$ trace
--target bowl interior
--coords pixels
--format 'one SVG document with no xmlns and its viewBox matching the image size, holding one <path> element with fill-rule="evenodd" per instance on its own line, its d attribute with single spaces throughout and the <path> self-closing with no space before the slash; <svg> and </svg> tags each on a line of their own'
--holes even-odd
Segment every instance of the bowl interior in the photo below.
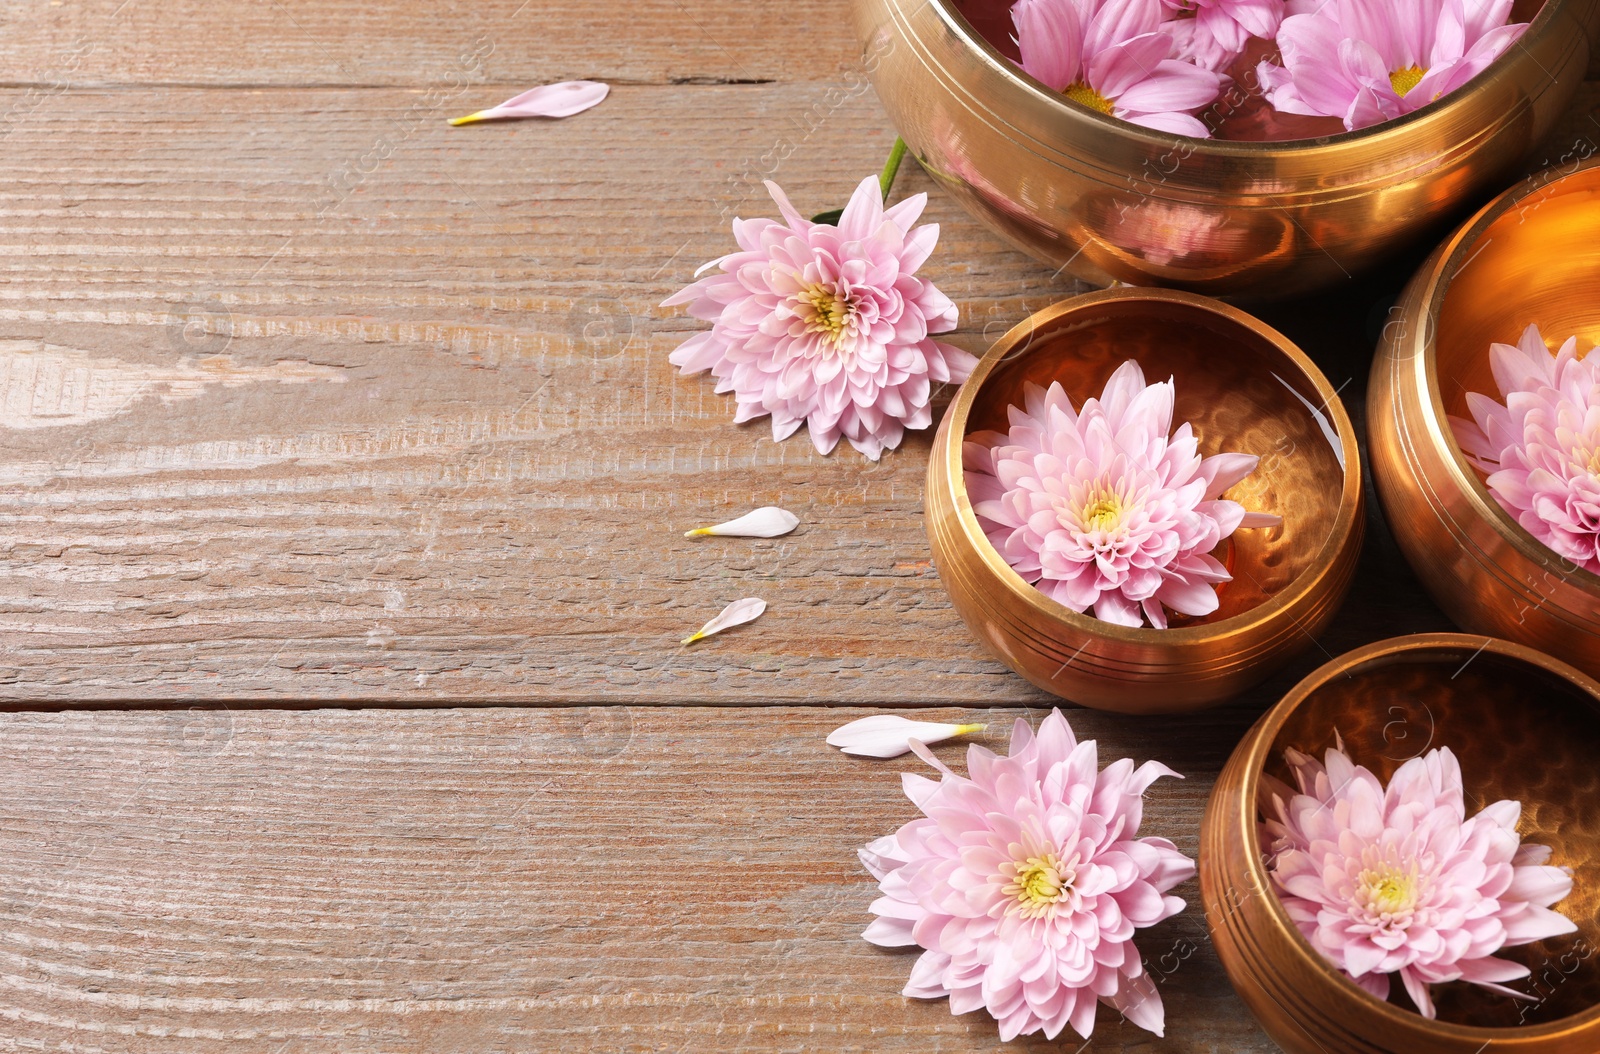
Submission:
<svg viewBox="0 0 1600 1054">
<path fill-rule="evenodd" d="M 1234 87 L 1225 91 L 1215 104 L 1200 115 L 1220 138 L 1239 142 L 1286 143 L 1347 134 L 1340 118 L 1277 113 L 1266 101 L 1258 85 L 1256 67 L 1263 60 L 1279 62 L 1277 46 L 1268 40 L 1251 39 L 1237 60 L 1225 71 L 1232 79 Z M 931 0 L 954 17 L 965 22 L 976 40 L 1009 63 L 1021 62 L 1011 12 L 1015 0 Z M 1544 8 L 1548 0 L 1514 0 L 1509 23 L 1531 23 Z"/>
<path fill-rule="evenodd" d="M 1320 758 L 1339 732 L 1352 759 L 1387 781 L 1403 762 L 1434 748 L 1449 747 L 1460 759 L 1469 816 L 1495 800 L 1514 799 L 1523 804 L 1519 831 L 1525 842 L 1552 846 L 1552 863 L 1573 868 L 1574 893 L 1554 907 L 1580 926 L 1577 933 L 1500 951 L 1499 957 L 1528 966 L 1533 976 L 1507 985 L 1536 997 L 1531 1003 L 1500 996 L 1460 981 L 1432 988 L 1440 1021 L 1483 1027 L 1538 1026 L 1600 1006 L 1600 838 L 1600 766 L 1600 705 L 1579 686 L 1530 662 L 1468 645 L 1388 654 L 1322 683 L 1291 712 L 1272 746 L 1265 770 L 1283 781 L 1290 778 L 1282 753 L 1291 746 Z M 1391 1000 L 1410 1006 L 1396 977 Z M 1306 944 L 1307 956 L 1319 954 Z"/>
<path fill-rule="evenodd" d="M 1444 275 L 1443 296 L 1437 307 L 1437 333 L 1427 379 L 1444 414 L 1471 419 L 1466 397 L 1471 391 L 1501 401 L 1490 367 L 1490 343 L 1515 343 L 1528 324 L 1536 324 L 1552 348 L 1576 334 L 1580 353 L 1600 342 L 1600 299 L 1596 299 L 1594 277 L 1600 270 L 1600 167 L 1589 167 L 1555 181 L 1517 201 L 1457 248 Z M 1503 533 L 1524 539 L 1527 545 L 1543 548 L 1491 499 L 1482 475 L 1466 459 L 1451 434 L 1448 442 L 1463 476 L 1496 514 Z M 1600 590 L 1600 578 L 1580 569 L 1574 573 L 1594 590 Z"/>
<path fill-rule="evenodd" d="M 1193 426 L 1203 457 L 1227 451 L 1255 454 L 1261 459 L 1254 472 L 1223 495 L 1252 511 L 1278 514 L 1284 521 L 1279 527 L 1239 530 L 1212 554 L 1229 567 L 1234 579 L 1219 586 L 1219 609 L 1198 619 L 1170 613 L 1171 627 L 1204 625 L 1241 615 L 1287 589 L 1331 545 L 1346 482 L 1333 416 L 1322 409 L 1324 397 L 1311 377 L 1269 337 L 1217 310 L 1184 300 L 1142 297 L 1102 300 L 1046 321 L 1031 320 L 1004 340 L 1011 343 L 1003 360 L 978 384 L 966 424 L 966 437 L 983 430 L 1007 431 L 1009 406 L 1023 404 L 1024 385 L 1060 382 L 1076 408 L 1100 393 L 1112 372 L 1130 357 L 1138 361 L 1148 382 L 1175 379 L 1174 427 L 1186 420 Z"/>
</svg>

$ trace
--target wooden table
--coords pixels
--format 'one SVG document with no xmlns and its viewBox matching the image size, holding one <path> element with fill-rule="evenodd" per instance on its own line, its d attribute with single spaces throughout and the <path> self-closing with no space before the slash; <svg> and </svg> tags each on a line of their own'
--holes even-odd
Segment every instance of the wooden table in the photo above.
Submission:
<svg viewBox="0 0 1600 1054">
<path fill-rule="evenodd" d="M 894 763 L 846 759 L 822 743 L 827 730 L 867 710 L 911 706 L 939 719 L 988 719 L 992 746 L 1019 714 L 1037 720 L 1051 701 L 990 659 L 954 615 L 930 565 L 920 514 L 927 434 L 875 464 L 731 424 L 731 402 L 669 367 L 666 354 L 698 324 L 654 306 L 729 244 L 728 219 L 771 212 L 758 181 L 775 175 L 806 212 L 838 205 L 894 138 L 854 58 L 843 0 L 448 4 L 306 0 L 21 0 L 5 10 L 0 145 L 4 234 L 0 650 L 0 1050 L 152 1052 L 747 1051 L 988 1051 L 1002 1048 L 989 1019 L 899 997 L 911 960 L 859 941 L 874 891 L 853 850 L 911 817 Z M 1329 656 L 1389 634 L 1449 627 L 1408 573 L 1374 506 L 1361 582 L 1335 625 L 1289 669 L 1232 706 L 1190 717 L 1134 721 L 1078 710 L 1072 722 L 1109 756 L 1161 757 L 1190 778 L 1154 789 L 1147 821 L 1192 854 L 1208 788 L 1241 731 L 1289 685 Z M 1091 1050 L 1271 1051 L 1219 970 L 1191 883 L 1190 910 L 1140 937 L 1169 1009 L 1164 1042 L 1102 1013 Z M 934 196 L 928 213 L 944 230 L 927 272 L 962 308 L 957 343 L 975 351 L 1025 313 L 1075 291 Z M 1315 354 L 1358 418 L 1372 339 L 1414 258 L 1317 302 L 1266 313 Z M 574 119 L 452 129 L 444 121 L 537 84 L 579 76 L 616 85 L 603 106 Z M 682 530 L 771 502 L 801 514 L 800 530 L 773 541 L 684 540 Z M 747 594 L 771 602 L 761 622 L 685 651 L 676 641 L 728 601 Z M 1589 90 L 1537 162 L 1600 137 Z M 906 171 L 900 194 L 932 188 L 920 171 Z"/>
</svg>

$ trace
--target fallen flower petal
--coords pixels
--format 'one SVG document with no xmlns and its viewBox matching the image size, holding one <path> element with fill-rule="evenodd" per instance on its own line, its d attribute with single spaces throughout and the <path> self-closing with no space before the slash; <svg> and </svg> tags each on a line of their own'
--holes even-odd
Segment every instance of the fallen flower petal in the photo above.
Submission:
<svg viewBox="0 0 1600 1054">
<path fill-rule="evenodd" d="M 986 726 L 982 724 L 950 724 L 916 721 L 892 715 L 874 715 L 847 723 L 829 734 L 826 741 L 849 755 L 882 758 L 896 757 L 911 751 L 913 741 L 924 744 L 936 743 L 951 738 L 983 730 Z"/>
<path fill-rule="evenodd" d="M 768 506 L 753 511 L 736 519 L 712 526 L 698 528 L 685 532 L 685 537 L 718 536 L 770 538 L 787 534 L 797 527 L 799 520 L 792 512 L 776 507 Z"/>
<path fill-rule="evenodd" d="M 520 94 L 497 106 L 450 120 L 450 125 L 457 126 L 490 119 L 531 117 L 561 118 L 576 114 L 596 105 L 607 97 L 610 87 L 606 83 L 590 81 L 566 81 L 538 87 Z"/>
<path fill-rule="evenodd" d="M 758 598 L 744 598 L 730 604 L 720 613 L 681 643 L 687 645 L 721 632 L 732 627 L 752 621 L 763 613 L 766 607 L 766 602 Z"/>
</svg>

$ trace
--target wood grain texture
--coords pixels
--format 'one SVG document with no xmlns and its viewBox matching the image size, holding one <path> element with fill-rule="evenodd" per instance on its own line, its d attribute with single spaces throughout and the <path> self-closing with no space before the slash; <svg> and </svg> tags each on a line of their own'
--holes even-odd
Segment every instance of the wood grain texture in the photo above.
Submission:
<svg viewBox="0 0 1600 1054">
<path fill-rule="evenodd" d="M 920 514 L 926 435 L 872 465 L 848 449 L 820 458 L 802 436 L 774 445 L 761 425 L 731 426 L 732 406 L 702 378 L 679 378 L 665 358 L 696 324 L 653 306 L 727 246 L 726 218 L 762 209 L 758 177 L 777 174 L 806 209 L 839 202 L 893 134 L 864 86 L 622 86 L 598 109 L 567 121 L 449 129 L 440 99 L 366 90 L 71 91 L 12 128 L 0 158 L 0 339 L 9 350 L 0 413 L 0 685 L 20 704 L 163 698 L 530 701 L 1020 703 L 1042 697 L 985 655 L 952 612 L 929 562 Z M 1073 287 L 1001 245 L 935 193 L 928 216 L 942 225 L 941 248 L 926 270 L 964 310 L 954 341 L 972 350 Z M 1270 318 L 1300 338 L 1357 410 L 1376 322 L 1408 271 L 1398 269 Z M 806 525 L 772 542 L 682 539 L 681 531 L 767 502 L 793 507 Z M 1444 625 L 1424 600 L 1391 619 L 1392 591 L 1377 611 L 1357 609 L 1320 645 L 1328 654 L 1378 637 L 1377 625 L 1422 629 Z M 686 652 L 675 643 L 728 600 L 753 593 L 772 604 L 761 622 Z M 1400 594 L 1417 593 L 1397 560 Z M 931 188 L 911 170 L 904 192 Z"/>
<path fill-rule="evenodd" d="M 855 713 L 825 708 L 723 709 L 609 708 L 557 710 L 69 713 L 0 716 L 0 1032 L 0 1050 L 116 1051 L 120 1054 L 551 1051 L 1077 1051 L 1078 1041 L 999 1043 L 991 1020 L 899 997 L 914 957 L 860 941 L 875 890 L 854 849 L 915 816 L 898 779 L 920 762 L 850 759 L 823 744 L 825 733 Z M 1273 1050 L 1231 991 L 1209 946 L 1193 881 L 1178 889 L 1190 908 L 1138 938 L 1167 1006 L 1169 1038 L 1160 1041 L 1103 1010 L 1089 1050 L 1264 1054 Z M 1098 738 L 1102 759 L 1159 757 L 1188 775 L 1149 791 L 1145 833 L 1166 833 L 1192 855 L 1206 793 L 1250 713 L 1222 711 L 1149 725 L 1086 712 L 1072 716 L 1080 736 Z M 917 716 L 990 721 L 982 741 L 1002 747 L 1017 711 L 950 711 Z M 950 743 L 937 751 L 958 768 L 963 748 Z"/>
<path fill-rule="evenodd" d="M 618 89 L 601 108 L 566 122 L 449 129 L 443 109 L 411 125 L 407 99 L 372 91 L 75 93 L 53 100 L 53 119 L 18 125 L 0 167 L 7 286 L 0 294 L 0 335 L 47 346 L 7 374 L 7 407 L 36 426 L 11 430 L 0 466 L 0 635 L 16 698 L 200 696 L 630 699 L 1033 698 L 965 636 L 928 565 L 919 513 L 926 438 L 874 466 L 850 451 L 822 459 L 804 439 L 776 446 L 759 426 L 733 428 L 731 404 L 702 379 L 680 379 L 665 359 L 694 323 L 652 307 L 726 245 L 726 215 L 755 205 L 748 169 L 822 96 L 766 86 Z M 970 347 L 1051 296 L 1037 269 L 937 201 L 932 212 L 948 224 L 937 275 L 974 320 L 955 338 Z M 781 164 L 796 199 L 822 206 L 842 198 L 892 135 L 868 94 L 843 97 L 806 149 Z M 766 502 L 794 507 L 807 526 L 775 542 L 685 541 L 682 530 Z M 675 643 L 728 600 L 752 592 L 773 603 L 760 626 L 684 653 Z M 666 114 L 655 158 L 624 145 Z M 180 394 L 162 372 L 216 369 L 238 384 L 191 376 Z M 855 142 L 854 156 L 822 149 L 823 138 Z M 388 159 L 364 174 L 374 142 Z"/>
<path fill-rule="evenodd" d="M 731 81 L 816 80 L 844 68 L 852 50 L 845 0 L 790 4 L 638 0 L 621 9 L 612 4 L 554 3 L 544 0 L 425 3 L 384 0 L 355 7 L 318 0 L 266 0 L 218 4 L 195 0 L 13 0 L 0 11 L 0 57 L 7 83 L 35 84 L 245 87 L 284 86 L 413 87 L 458 74 L 457 55 L 493 45 L 471 81 L 525 88 L 536 83 L 575 78 L 655 84 Z"/>
</svg>

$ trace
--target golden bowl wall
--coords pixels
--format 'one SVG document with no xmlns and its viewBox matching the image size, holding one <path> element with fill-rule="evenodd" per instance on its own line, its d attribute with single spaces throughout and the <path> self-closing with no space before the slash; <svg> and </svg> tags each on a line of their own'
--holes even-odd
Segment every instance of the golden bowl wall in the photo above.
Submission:
<svg viewBox="0 0 1600 1054">
<path fill-rule="evenodd" d="M 1216 951 L 1236 990 L 1272 1038 L 1290 1054 L 1590 1054 L 1600 1049 L 1600 836 L 1600 770 L 1600 683 L 1550 657 L 1515 643 L 1457 634 L 1429 634 L 1380 641 L 1327 663 L 1299 683 L 1245 735 L 1218 779 L 1203 818 L 1199 861 L 1202 901 Z M 1290 745 L 1320 758 L 1339 730 L 1352 757 L 1386 780 L 1407 759 L 1447 745 L 1461 760 L 1469 810 L 1509 797 L 1524 803 L 1519 831 L 1527 841 L 1552 846 L 1554 863 L 1574 868 L 1574 892 L 1556 908 L 1579 925 L 1578 933 L 1501 951 L 1500 957 L 1523 963 L 1533 972 L 1530 980 L 1510 983 L 1536 997 L 1529 1004 L 1460 983 L 1433 987 L 1439 1020 L 1429 1021 L 1405 1006 L 1379 1000 L 1336 971 L 1300 934 L 1288 917 L 1265 871 L 1256 824 L 1262 772 L 1287 780 L 1282 751 Z"/>
<path fill-rule="evenodd" d="M 1100 286 L 1119 281 L 1259 299 L 1281 298 L 1337 283 L 1426 235 L 1462 206 L 1504 184 L 1553 127 L 1583 81 L 1592 39 L 1600 32 L 1600 0 L 1518 0 L 1513 18 L 1533 21 L 1519 43 L 1484 73 L 1437 104 L 1374 128 L 1315 139 L 1268 143 L 1203 140 L 1155 132 L 1076 106 L 1023 74 L 976 32 L 951 0 L 853 0 L 853 16 L 865 66 L 890 117 L 926 170 L 974 216 L 1028 254 Z"/>
<path fill-rule="evenodd" d="M 1392 312 L 1374 361 L 1369 384 L 1367 419 L 1374 478 L 1390 527 L 1413 569 L 1443 609 L 1463 629 L 1525 642 L 1600 677 L 1600 577 L 1567 563 L 1534 538 L 1497 504 L 1454 440 L 1446 415 L 1467 417 L 1466 392 L 1499 397 L 1489 366 L 1490 342 L 1514 343 L 1530 322 L 1558 341 L 1576 333 L 1582 347 L 1600 341 L 1600 158 L 1563 173 L 1545 173 L 1503 193 L 1443 243 L 1423 265 Z"/>
<path fill-rule="evenodd" d="M 1074 702 L 1103 709 L 1143 713 L 1186 711 L 1221 701 L 1260 681 L 1315 638 L 1342 601 L 1354 572 L 1364 526 L 1359 456 L 1351 423 L 1331 386 L 1306 356 L 1278 332 L 1231 306 L 1181 291 L 1117 289 L 1072 298 L 1033 315 L 994 343 L 950 406 L 937 432 L 928 470 L 925 518 L 935 564 L 959 614 L 998 658 L 1035 685 Z M 1149 380 L 1175 378 L 1176 420 L 1192 422 L 1202 456 L 1228 451 L 1258 454 L 1262 460 L 1253 474 L 1226 493 L 1250 510 L 1281 514 L 1282 527 L 1237 531 L 1220 556 L 1233 570 L 1214 614 L 1197 620 L 1174 616 L 1169 629 L 1121 627 L 1072 611 L 1047 597 L 1013 570 L 983 535 L 965 487 L 961 444 L 971 431 L 1006 428 L 1006 406 L 1021 403 L 1023 383 L 1060 381 L 1075 405 L 1099 393 L 1110 374 L 1127 358 L 1137 359 Z M 1321 408 L 1340 445 L 1347 468 L 1306 403 Z"/>
</svg>

